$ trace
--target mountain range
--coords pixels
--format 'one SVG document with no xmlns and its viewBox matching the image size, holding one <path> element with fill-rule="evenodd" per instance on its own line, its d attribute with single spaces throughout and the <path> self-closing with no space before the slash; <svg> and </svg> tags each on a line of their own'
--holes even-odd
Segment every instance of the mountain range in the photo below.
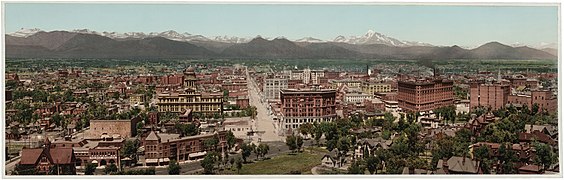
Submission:
<svg viewBox="0 0 564 180">
<path fill-rule="evenodd" d="M 545 48 L 541 50 L 523 46 L 514 47 L 496 42 L 491 42 L 472 49 L 466 49 L 458 46 L 442 47 L 421 42 L 403 41 L 387 36 L 371 30 L 361 36 L 338 36 L 333 40 L 327 41 L 311 37 L 307 37 L 292 41 L 280 36 L 272 39 L 259 36 L 252 38 L 245 38 L 226 36 L 207 37 L 188 33 L 179 33 L 175 31 L 154 32 L 150 33 L 134 32 L 125 33 L 92 31 L 87 29 L 80 29 L 69 31 L 56 31 L 46 32 L 39 29 L 22 29 L 16 32 L 5 35 L 6 51 L 6 57 L 21 58 L 158 58 L 313 58 L 354 58 L 397 59 L 553 59 L 557 59 L 557 50 L 552 48 Z"/>
</svg>

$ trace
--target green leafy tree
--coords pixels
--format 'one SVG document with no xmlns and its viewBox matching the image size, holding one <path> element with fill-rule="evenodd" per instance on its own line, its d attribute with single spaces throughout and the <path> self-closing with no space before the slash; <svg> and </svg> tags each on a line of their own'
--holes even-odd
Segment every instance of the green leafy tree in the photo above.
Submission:
<svg viewBox="0 0 564 180">
<path fill-rule="evenodd" d="M 241 158 L 237 158 L 235 162 L 235 165 L 238 173 L 239 173 L 242 167 L 242 163 L 243 163 L 241 160 Z"/>
<path fill-rule="evenodd" d="M 174 160 L 173 160 L 169 163 L 168 170 L 168 174 L 171 175 L 178 175 L 180 174 L 180 170 L 181 168 L 179 164 Z"/>
<path fill-rule="evenodd" d="M 302 124 L 299 128 L 300 133 L 305 136 L 307 137 L 313 127 L 314 126 L 310 123 L 304 123 L 306 124 Z"/>
<path fill-rule="evenodd" d="M 106 166 L 104 170 L 105 174 L 107 174 L 114 173 L 118 171 L 118 166 L 117 168 L 116 164 L 112 163 L 113 164 L 107 165 Z"/>
<path fill-rule="evenodd" d="M 217 147 L 219 144 L 219 139 L 216 134 L 213 138 L 208 139 L 204 141 L 204 145 L 205 149 L 211 150 L 213 151 L 217 151 Z"/>
<path fill-rule="evenodd" d="M 196 125 L 192 123 L 188 124 L 183 124 L 177 123 L 175 126 L 175 127 L 178 131 L 182 137 L 189 136 L 193 136 L 199 134 L 199 129 Z"/>
<path fill-rule="evenodd" d="M 121 155 L 124 157 L 130 158 L 135 164 L 137 161 L 137 151 L 139 147 L 139 141 L 137 140 L 127 140 L 121 150 Z"/>
<path fill-rule="evenodd" d="M 349 166 L 348 170 L 348 174 L 364 174 L 364 168 L 359 165 L 361 164 L 357 161 L 358 162 L 353 162 L 351 166 Z"/>
<path fill-rule="evenodd" d="M 480 146 L 474 150 L 474 156 L 477 160 L 481 162 L 480 169 L 481 167 L 482 172 L 486 174 L 490 174 L 491 170 L 491 166 L 490 157 L 491 157 L 490 148 L 486 146 Z"/>
<path fill-rule="evenodd" d="M 536 152 L 536 156 L 534 160 L 534 162 L 542 166 L 543 169 L 547 169 L 549 167 L 553 164 L 557 162 L 558 158 L 558 156 L 554 153 L 552 149 L 549 145 L 542 143 L 535 142 L 534 145 Z"/>
<path fill-rule="evenodd" d="M 231 130 L 229 130 L 226 135 L 226 138 L 229 151 L 230 150 L 235 146 L 236 142 L 236 138 Z"/>
<path fill-rule="evenodd" d="M 242 157 L 245 163 L 246 161 L 247 163 L 247 156 L 248 158 L 251 154 L 251 153 L 253 150 L 252 146 L 246 143 L 241 146 L 242 152 Z"/>
<path fill-rule="evenodd" d="M 252 146 L 253 152 L 256 156 L 256 160 L 258 160 L 260 154 L 259 151 L 260 151 L 258 147 L 259 146 L 257 146 L 254 144 L 250 145 Z"/>
<path fill-rule="evenodd" d="M 292 136 L 294 135 L 290 136 L 287 136 L 286 140 L 286 144 L 291 151 L 293 152 L 298 148 L 297 145 L 297 140 L 296 136 Z"/>
<path fill-rule="evenodd" d="M 379 164 L 380 161 L 374 156 L 368 156 L 365 161 L 366 161 L 366 167 L 370 173 L 370 174 L 374 174 L 377 171 Z"/>
<path fill-rule="evenodd" d="M 262 143 L 258 146 L 259 151 L 258 151 L 261 157 L 262 155 L 263 159 L 265 156 L 269 151 L 270 150 L 269 145 Z"/>
<path fill-rule="evenodd" d="M 90 163 L 88 163 L 85 168 L 85 175 L 93 175 L 95 171 L 96 167 L 96 164 Z"/>
<path fill-rule="evenodd" d="M 515 168 L 515 164 L 518 160 L 518 157 L 517 157 L 515 152 L 511 149 L 511 145 L 508 143 L 504 143 L 502 144 L 501 144 L 498 150 L 498 155 L 499 153 L 498 159 L 501 167 L 499 168 L 498 169 L 498 173 L 501 174 L 513 174 L 517 173 L 517 169 Z"/>
<path fill-rule="evenodd" d="M 299 153 L 299 150 L 300 152 L 302 148 L 304 143 L 303 138 L 301 136 L 297 136 L 296 139 L 296 147 Z"/>
<path fill-rule="evenodd" d="M 201 165 L 204 169 L 204 173 L 207 174 L 213 174 L 214 166 L 215 162 L 216 164 L 216 159 L 217 159 L 213 153 L 209 153 L 211 154 L 207 154 L 203 160 L 201 161 Z"/>
</svg>

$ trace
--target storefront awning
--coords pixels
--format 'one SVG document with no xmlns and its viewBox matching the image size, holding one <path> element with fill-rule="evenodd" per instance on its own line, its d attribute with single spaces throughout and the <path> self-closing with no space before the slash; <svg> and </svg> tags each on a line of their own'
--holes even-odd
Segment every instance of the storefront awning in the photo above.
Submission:
<svg viewBox="0 0 564 180">
<path fill-rule="evenodd" d="M 158 159 L 146 159 L 145 162 L 148 163 L 158 163 Z"/>
<path fill-rule="evenodd" d="M 196 153 L 193 153 L 189 154 L 189 156 L 190 158 L 203 156 L 207 154 L 207 152 L 200 152 Z"/>
</svg>

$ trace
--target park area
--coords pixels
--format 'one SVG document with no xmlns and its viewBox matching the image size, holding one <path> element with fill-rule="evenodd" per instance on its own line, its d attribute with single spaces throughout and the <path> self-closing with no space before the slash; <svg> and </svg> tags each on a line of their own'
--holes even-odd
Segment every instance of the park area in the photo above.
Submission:
<svg viewBox="0 0 564 180">
<path fill-rule="evenodd" d="M 320 148 L 307 149 L 299 153 L 290 153 L 278 155 L 273 157 L 269 159 L 261 160 L 249 163 L 244 164 L 238 174 L 245 175 L 263 175 L 286 174 L 311 174 L 311 169 L 316 166 L 321 164 L 321 160 L 324 154 L 327 153 L 327 150 Z M 237 171 L 234 167 L 232 171 L 224 171 L 223 174 L 237 174 Z"/>
</svg>

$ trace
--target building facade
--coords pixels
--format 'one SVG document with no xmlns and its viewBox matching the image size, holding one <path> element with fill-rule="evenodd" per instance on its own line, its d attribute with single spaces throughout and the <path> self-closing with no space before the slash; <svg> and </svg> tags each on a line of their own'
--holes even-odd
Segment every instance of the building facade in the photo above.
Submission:
<svg viewBox="0 0 564 180">
<path fill-rule="evenodd" d="M 45 138 L 45 142 L 43 147 L 35 148 L 26 148 L 22 149 L 21 154 L 21 158 L 18 164 L 20 166 L 18 171 L 22 171 L 32 169 L 34 169 L 38 172 L 47 174 L 51 173 L 54 175 L 61 175 L 63 174 L 72 175 L 76 174 L 76 169 L 75 164 L 76 158 L 74 154 L 73 148 L 69 147 L 51 147 L 49 139 Z"/>
<path fill-rule="evenodd" d="M 511 90 L 509 85 L 495 84 L 491 84 L 471 83 L 470 86 L 470 109 L 480 106 L 486 107 L 490 107 L 495 110 L 503 107 L 508 101 L 509 96 Z"/>
<path fill-rule="evenodd" d="M 138 116 L 131 119 L 119 120 L 90 120 L 90 129 L 86 133 L 89 138 L 99 138 L 104 135 L 112 137 L 118 135 L 123 138 L 135 137 L 137 133 L 136 125 L 141 120 Z"/>
<path fill-rule="evenodd" d="M 362 92 L 368 94 L 373 95 L 376 93 L 380 93 L 391 92 L 392 88 L 391 89 L 391 84 L 375 82 L 371 81 L 365 81 L 361 83 L 361 88 Z"/>
<path fill-rule="evenodd" d="M 448 80 L 444 79 L 433 79 L 435 80 L 415 81 L 398 81 L 398 103 L 399 107 L 405 111 L 412 112 L 422 112 L 434 110 L 434 109 L 447 106 L 454 104 L 453 81 Z"/>
<path fill-rule="evenodd" d="M 280 99 L 281 101 L 281 110 L 280 127 L 285 130 L 296 129 L 303 123 L 326 122 L 332 121 L 336 119 L 336 90 L 307 90 L 285 89 L 281 91 Z"/>
<path fill-rule="evenodd" d="M 225 136 L 227 132 L 225 131 L 220 131 L 216 133 L 210 134 L 173 138 L 163 138 L 159 134 L 152 130 L 142 141 L 142 143 L 145 148 L 144 154 L 145 156 L 147 165 L 161 165 L 166 164 L 171 160 L 175 160 L 180 162 L 188 160 L 194 160 L 206 154 L 206 152 L 212 150 L 211 148 L 215 148 L 221 152 L 225 151 L 227 145 Z M 218 147 L 205 147 L 204 142 L 209 139 L 216 138 L 219 140 Z"/>
<path fill-rule="evenodd" d="M 188 67 L 184 72 L 184 81 L 182 85 L 184 89 L 183 91 L 173 92 L 165 92 L 157 94 L 157 104 L 159 112 L 170 112 L 181 113 L 188 109 L 192 109 L 192 112 L 196 112 L 206 114 L 222 113 L 223 105 L 223 94 L 219 93 L 202 93 L 197 90 L 196 83 L 199 80 L 196 78 L 195 69 L 192 67 Z"/>
<path fill-rule="evenodd" d="M 544 109 L 548 111 L 549 113 L 556 112 L 556 111 L 558 107 L 557 97 L 553 95 L 551 91 L 545 90 L 534 90 L 529 93 L 515 94 L 509 95 L 508 99 L 508 103 L 516 105 L 525 105 L 529 108 L 533 108 L 531 107 L 535 104 L 537 104 L 539 108 L 539 111 Z"/>
<path fill-rule="evenodd" d="M 288 80 L 286 79 L 277 78 L 274 78 L 270 79 L 265 79 L 264 87 L 263 88 L 263 92 L 266 100 L 276 100 L 280 99 L 280 90 L 289 88 L 288 87 Z"/>
</svg>

